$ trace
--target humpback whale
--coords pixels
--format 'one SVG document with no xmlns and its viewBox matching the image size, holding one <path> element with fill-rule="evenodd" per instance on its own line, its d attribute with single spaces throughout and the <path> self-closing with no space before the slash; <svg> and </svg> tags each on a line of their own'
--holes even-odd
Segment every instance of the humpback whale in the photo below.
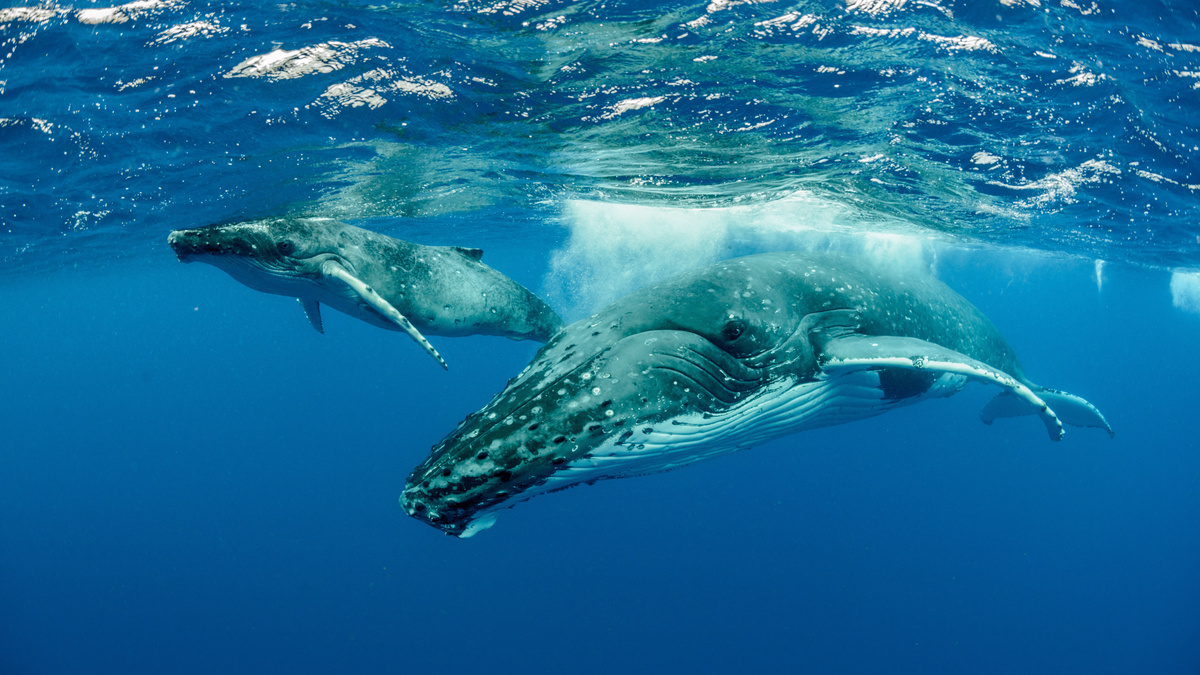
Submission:
<svg viewBox="0 0 1200 675">
<path fill-rule="evenodd" d="M 298 298 L 313 328 L 324 333 L 319 306 L 323 304 L 379 327 L 404 331 L 444 367 L 448 365 L 423 334 L 454 336 L 482 334 L 544 342 L 563 325 L 557 314 L 538 297 L 508 277 L 481 262 L 482 250 L 450 246 L 429 246 L 408 242 L 326 218 L 276 218 L 172 231 L 167 240 L 182 262 L 200 261 L 214 265 L 254 290 Z"/>
<path fill-rule="evenodd" d="M 1007 341 L 977 308 L 931 275 L 895 273 L 863 267 L 848 259 L 788 251 L 732 259 L 643 288 L 557 333 L 492 402 L 460 423 L 410 475 L 400 501 L 408 514 L 452 535 L 466 537 L 493 525 L 498 511 L 540 494 L 596 480 L 660 472 L 808 429 L 854 421 L 937 396 L 949 396 L 972 380 L 1000 388 L 1000 393 L 981 412 L 987 424 L 1000 417 L 1032 415 L 1041 420 L 1053 441 L 1063 437 L 1063 423 L 1112 430 L 1101 413 L 1081 397 L 1035 385 L 1027 378 Z"/>
</svg>

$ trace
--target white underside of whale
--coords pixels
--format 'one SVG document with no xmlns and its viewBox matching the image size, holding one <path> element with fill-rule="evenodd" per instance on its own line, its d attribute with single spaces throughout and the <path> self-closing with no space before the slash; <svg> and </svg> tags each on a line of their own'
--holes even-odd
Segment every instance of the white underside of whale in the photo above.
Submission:
<svg viewBox="0 0 1200 675">
<path fill-rule="evenodd" d="M 650 424 L 639 424 L 632 435 L 619 443 L 620 434 L 613 432 L 610 439 L 599 445 L 586 457 L 563 465 L 543 483 L 520 493 L 520 501 L 579 483 L 609 478 L 624 477 L 667 471 L 712 457 L 759 445 L 784 436 L 807 430 L 865 419 L 896 408 L 933 398 L 948 396 L 960 390 L 970 378 L 952 373 L 940 375 L 924 394 L 899 400 L 885 399 L 878 370 L 851 370 L 808 382 L 785 379 L 764 387 L 761 391 L 723 412 L 709 415 L 689 414 Z M 517 501 L 510 501 L 480 513 L 460 536 L 464 538 L 493 526 L 499 510 L 513 506 Z"/>
</svg>

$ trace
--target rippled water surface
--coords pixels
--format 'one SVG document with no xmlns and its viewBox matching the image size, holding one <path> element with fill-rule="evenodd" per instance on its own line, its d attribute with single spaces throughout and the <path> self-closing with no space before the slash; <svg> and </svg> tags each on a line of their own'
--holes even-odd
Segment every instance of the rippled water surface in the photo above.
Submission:
<svg viewBox="0 0 1200 675">
<path fill-rule="evenodd" d="M 300 3 L 264 5 L 149 0 L 116 7 L 84 8 L 53 4 L 0 10 L 0 131 L 6 259 L 37 265 L 62 251 L 109 244 L 142 253 L 170 228 L 254 214 L 296 211 L 358 218 L 481 213 L 500 204 L 556 216 L 562 201 L 575 198 L 674 205 L 760 204 L 804 193 L 848 209 L 843 218 L 856 224 L 895 220 L 960 238 L 1168 267 L 1195 264 L 1200 248 L 1197 238 L 1199 21 L 1188 3 L 1107 4 L 1028 0 L 976 3 L 852 0 L 847 3 L 717 1 L 705 4 L 620 2 Z"/>
</svg>

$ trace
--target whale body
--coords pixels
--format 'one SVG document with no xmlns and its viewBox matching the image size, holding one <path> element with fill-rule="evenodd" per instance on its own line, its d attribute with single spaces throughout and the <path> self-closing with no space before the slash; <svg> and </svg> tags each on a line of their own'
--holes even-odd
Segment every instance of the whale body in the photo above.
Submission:
<svg viewBox="0 0 1200 675">
<path fill-rule="evenodd" d="M 1042 421 L 1052 441 L 1063 437 L 1063 423 L 1112 430 L 1098 410 L 1082 398 L 1035 385 L 1026 376 L 1007 341 L 977 308 L 931 275 L 875 270 L 845 258 L 787 251 L 727 260 L 644 288 L 557 333 L 518 376 L 485 407 L 464 419 L 410 475 L 400 503 L 409 514 L 453 536 L 470 536 L 493 523 L 498 512 L 532 496 L 598 480 L 664 471 L 811 428 L 846 423 L 959 390 L 971 380 L 1002 389 L 981 413 L 987 424 L 1000 417 L 1034 415 Z"/>
<path fill-rule="evenodd" d="M 324 332 L 319 308 L 323 304 L 384 329 L 405 331 L 445 368 L 447 364 L 423 335 L 494 335 L 545 342 L 563 323 L 548 305 L 524 287 L 481 261 L 482 250 L 450 246 L 428 246 L 409 242 L 330 219 L 318 218 L 274 218 L 173 231 L 167 241 L 182 262 L 206 262 L 223 270 L 248 287 L 268 293 L 299 298 L 314 329 Z"/>
</svg>

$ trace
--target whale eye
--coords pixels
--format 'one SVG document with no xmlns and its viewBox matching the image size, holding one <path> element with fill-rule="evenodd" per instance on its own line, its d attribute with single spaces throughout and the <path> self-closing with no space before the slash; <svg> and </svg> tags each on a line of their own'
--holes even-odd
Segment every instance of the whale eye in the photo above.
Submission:
<svg viewBox="0 0 1200 675">
<path fill-rule="evenodd" d="M 277 249 L 280 253 L 284 254 L 288 254 L 292 252 L 295 247 L 294 243 L 291 240 L 285 239 L 277 242 Z"/>
<path fill-rule="evenodd" d="M 722 337 L 727 341 L 732 342 L 741 336 L 745 330 L 745 322 L 736 319 L 728 322 L 722 330 Z"/>
</svg>

